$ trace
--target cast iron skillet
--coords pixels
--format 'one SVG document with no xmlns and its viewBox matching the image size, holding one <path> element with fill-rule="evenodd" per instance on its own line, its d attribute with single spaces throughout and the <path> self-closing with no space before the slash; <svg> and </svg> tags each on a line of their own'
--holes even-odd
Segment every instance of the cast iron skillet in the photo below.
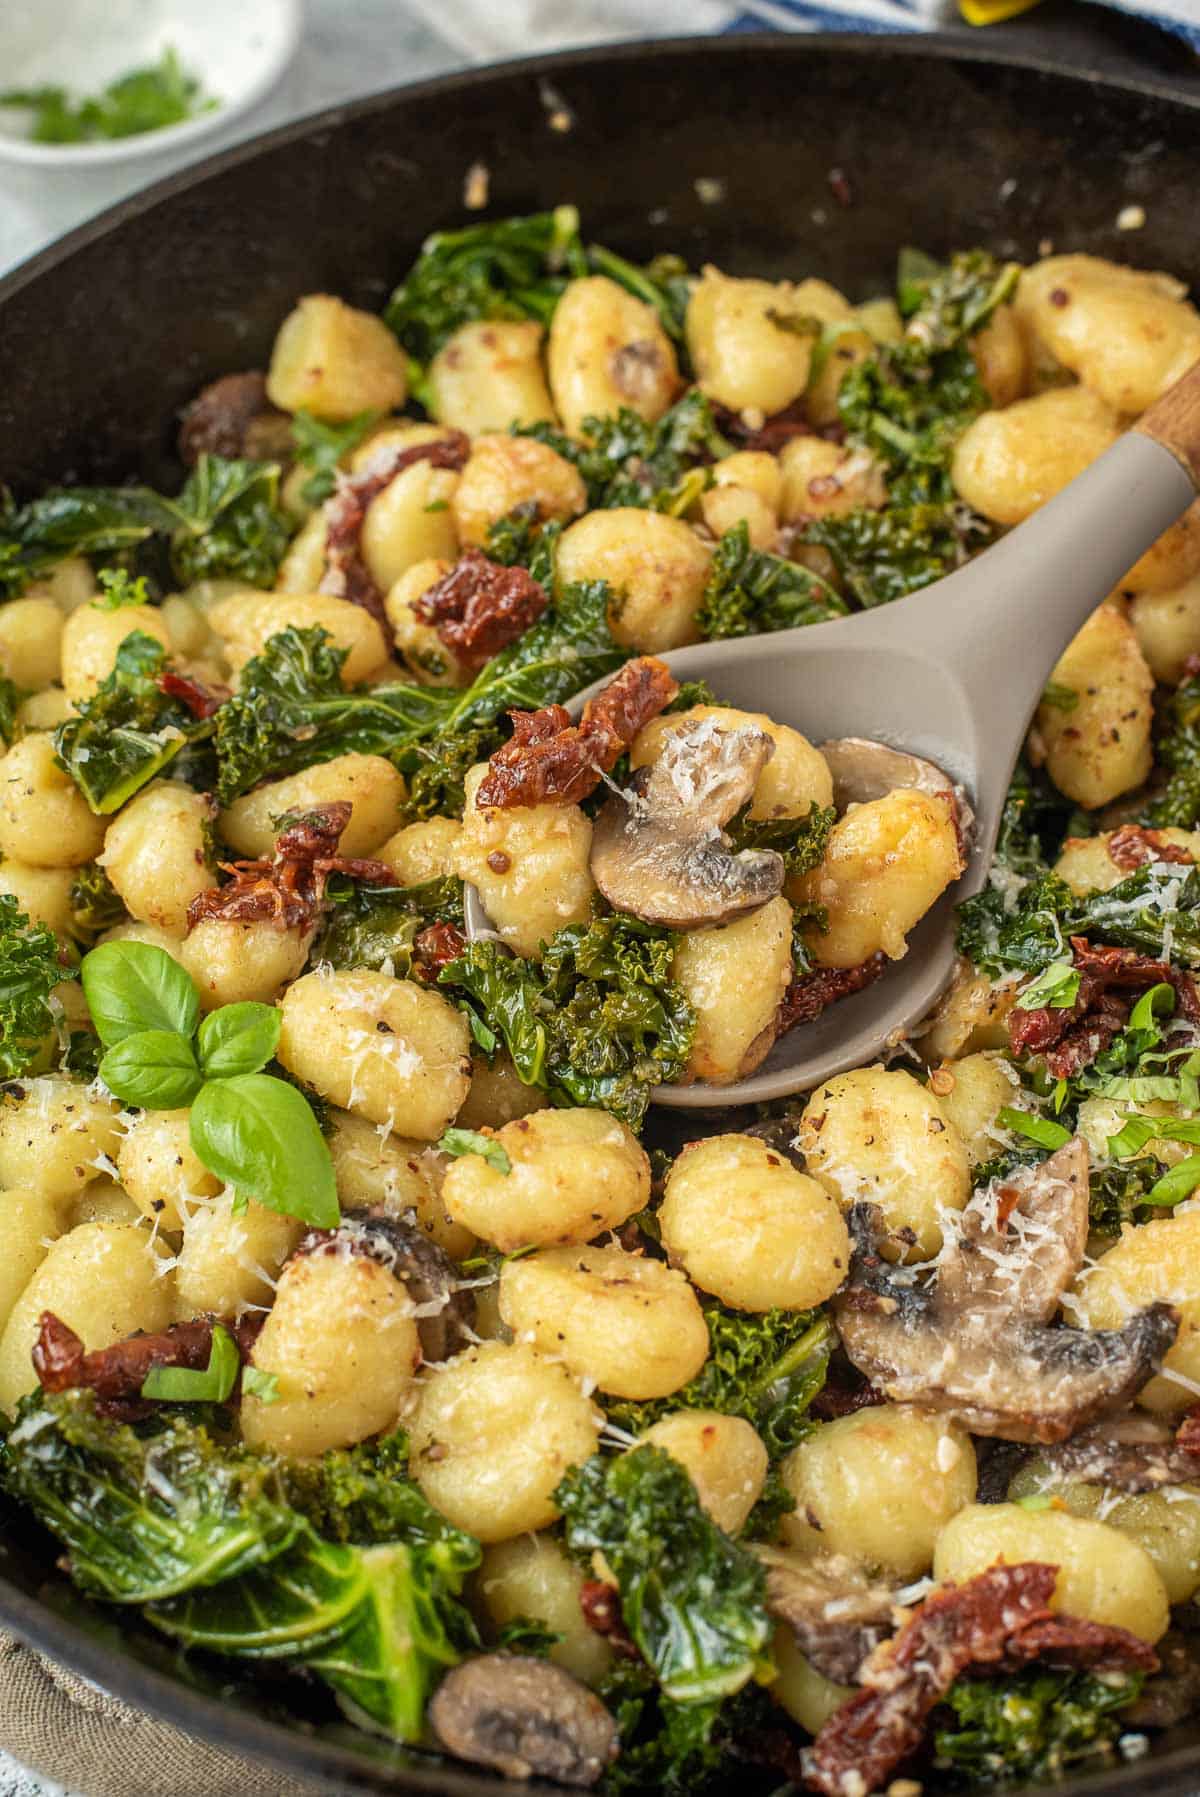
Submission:
<svg viewBox="0 0 1200 1797">
<path fill-rule="evenodd" d="M 937 253 L 980 242 L 1027 260 L 1052 244 L 1164 268 L 1200 285 L 1200 238 L 1194 197 L 1200 162 L 1200 109 L 1146 87 L 1072 76 L 1034 61 L 991 57 L 957 40 L 817 36 L 696 40 L 574 54 L 441 79 L 329 112 L 199 165 L 86 225 L 0 283 L 0 476 L 22 495 L 59 479 L 176 481 L 175 413 L 209 378 L 263 364 L 278 323 L 300 293 L 323 288 L 376 308 L 430 230 L 462 220 L 463 175 L 478 160 L 489 167 L 492 215 L 526 212 L 569 198 L 580 206 L 588 233 L 641 260 L 667 247 L 738 273 L 823 274 L 858 298 L 886 287 L 901 242 Z M 47 1537 L 5 1506 L 0 1579 L 0 1625 L 105 1689 L 198 1735 L 344 1789 L 435 1791 L 466 1797 L 497 1791 L 493 1781 L 412 1757 L 313 1712 L 314 1698 L 229 1682 L 228 1668 L 184 1679 L 171 1649 L 73 1596 Z M 1183 1793 L 1200 1785 L 1200 1724 L 1157 1738 L 1152 1759 L 1074 1781 L 1079 1791 Z M 1145 207 L 1146 226 L 1134 236 L 1117 231 L 1116 214 L 1128 204 Z M 839 167 L 849 180 L 851 204 L 838 203 L 828 176 Z M 548 115 L 564 102 L 575 122 L 566 134 L 551 129 Z"/>
</svg>

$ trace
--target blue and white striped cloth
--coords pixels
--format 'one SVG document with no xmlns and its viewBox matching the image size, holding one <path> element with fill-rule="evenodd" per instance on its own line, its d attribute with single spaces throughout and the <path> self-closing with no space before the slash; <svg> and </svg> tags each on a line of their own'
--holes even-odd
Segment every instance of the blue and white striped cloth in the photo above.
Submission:
<svg viewBox="0 0 1200 1797">
<path fill-rule="evenodd" d="M 952 0 L 652 0 L 535 0 L 456 0 L 452 8 L 442 0 L 409 0 L 409 4 L 472 61 L 485 62 L 509 56 L 633 37 L 778 29 L 799 31 L 844 30 L 909 33 L 934 29 L 956 16 Z M 1146 20 L 1176 34 L 1200 52 L 1200 0 L 1093 0 Z M 1003 26 L 989 28 L 1002 43 Z"/>
</svg>

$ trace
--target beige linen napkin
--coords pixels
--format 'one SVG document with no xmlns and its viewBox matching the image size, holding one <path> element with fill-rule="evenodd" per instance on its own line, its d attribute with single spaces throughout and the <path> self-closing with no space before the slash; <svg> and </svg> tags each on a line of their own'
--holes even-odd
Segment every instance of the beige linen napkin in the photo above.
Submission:
<svg viewBox="0 0 1200 1797">
<path fill-rule="evenodd" d="M 94 1686 L 57 1667 L 9 1636 L 0 1635 L 0 1739 L 18 1760 L 60 1784 L 93 1797 L 323 1797 L 329 1797 L 331 1786 L 298 1780 L 197 1739 L 109 1697 Z"/>
</svg>

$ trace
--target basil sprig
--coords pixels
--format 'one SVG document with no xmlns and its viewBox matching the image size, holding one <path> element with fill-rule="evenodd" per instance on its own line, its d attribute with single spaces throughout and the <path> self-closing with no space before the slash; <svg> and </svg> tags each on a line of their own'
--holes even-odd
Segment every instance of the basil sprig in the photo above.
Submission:
<svg viewBox="0 0 1200 1797">
<path fill-rule="evenodd" d="M 469 1129 L 452 1127 L 446 1130 L 436 1145 L 439 1150 L 453 1157 L 471 1154 L 480 1156 L 497 1172 L 506 1175 L 511 1172 L 511 1160 L 502 1145 L 491 1136 Z"/>
<path fill-rule="evenodd" d="M 228 1331 L 218 1323 L 213 1328 L 208 1366 L 204 1369 L 164 1366 L 152 1368 L 141 1386 L 141 1395 L 146 1398 L 175 1402 L 205 1401 L 223 1403 L 228 1399 L 233 1389 L 241 1362 L 238 1348 Z"/>
<path fill-rule="evenodd" d="M 99 1075 L 116 1098 L 145 1110 L 190 1107 L 190 1144 L 202 1163 L 239 1195 L 318 1227 L 334 1227 L 340 1215 L 331 1155 L 309 1106 L 295 1086 L 262 1071 L 278 1046 L 281 1018 L 276 1007 L 247 1001 L 223 1007 L 201 1020 L 198 996 L 191 978 L 169 954 L 154 945 L 122 940 L 101 945 L 83 958 L 80 975 L 91 1015 L 105 1051 Z"/>
</svg>

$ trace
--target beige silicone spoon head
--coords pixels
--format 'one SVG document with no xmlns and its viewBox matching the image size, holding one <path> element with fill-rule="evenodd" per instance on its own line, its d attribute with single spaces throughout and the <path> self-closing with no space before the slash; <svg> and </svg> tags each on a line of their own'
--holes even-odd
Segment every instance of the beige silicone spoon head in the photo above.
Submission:
<svg viewBox="0 0 1200 1797">
<path fill-rule="evenodd" d="M 663 656 L 678 680 L 705 678 L 724 704 L 766 715 L 817 742 L 852 737 L 872 738 L 932 762 L 964 790 L 975 818 L 966 872 L 909 935 L 907 953 L 873 984 L 784 1035 L 754 1075 L 729 1085 L 695 1084 L 656 1087 L 654 1101 L 671 1107 L 710 1108 L 773 1099 L 810 1089 L 838 1072 L 869 1062 L 896 1045 L 927 1012 L 951 979 L 955 961 L 955 905 L 985 884 L 1012 770 L 1048 674 L 1072 636 L 1138 558 L 1195 499 L 1200 481 L 1200 363 L 1126 435 L 1038 512 L 965 567 L 922 591 L 877 611 L 769 635 L 697 645 Z M 488 927 L 477 893 L 467 888 L 468 934 Z"/>
</svg>

